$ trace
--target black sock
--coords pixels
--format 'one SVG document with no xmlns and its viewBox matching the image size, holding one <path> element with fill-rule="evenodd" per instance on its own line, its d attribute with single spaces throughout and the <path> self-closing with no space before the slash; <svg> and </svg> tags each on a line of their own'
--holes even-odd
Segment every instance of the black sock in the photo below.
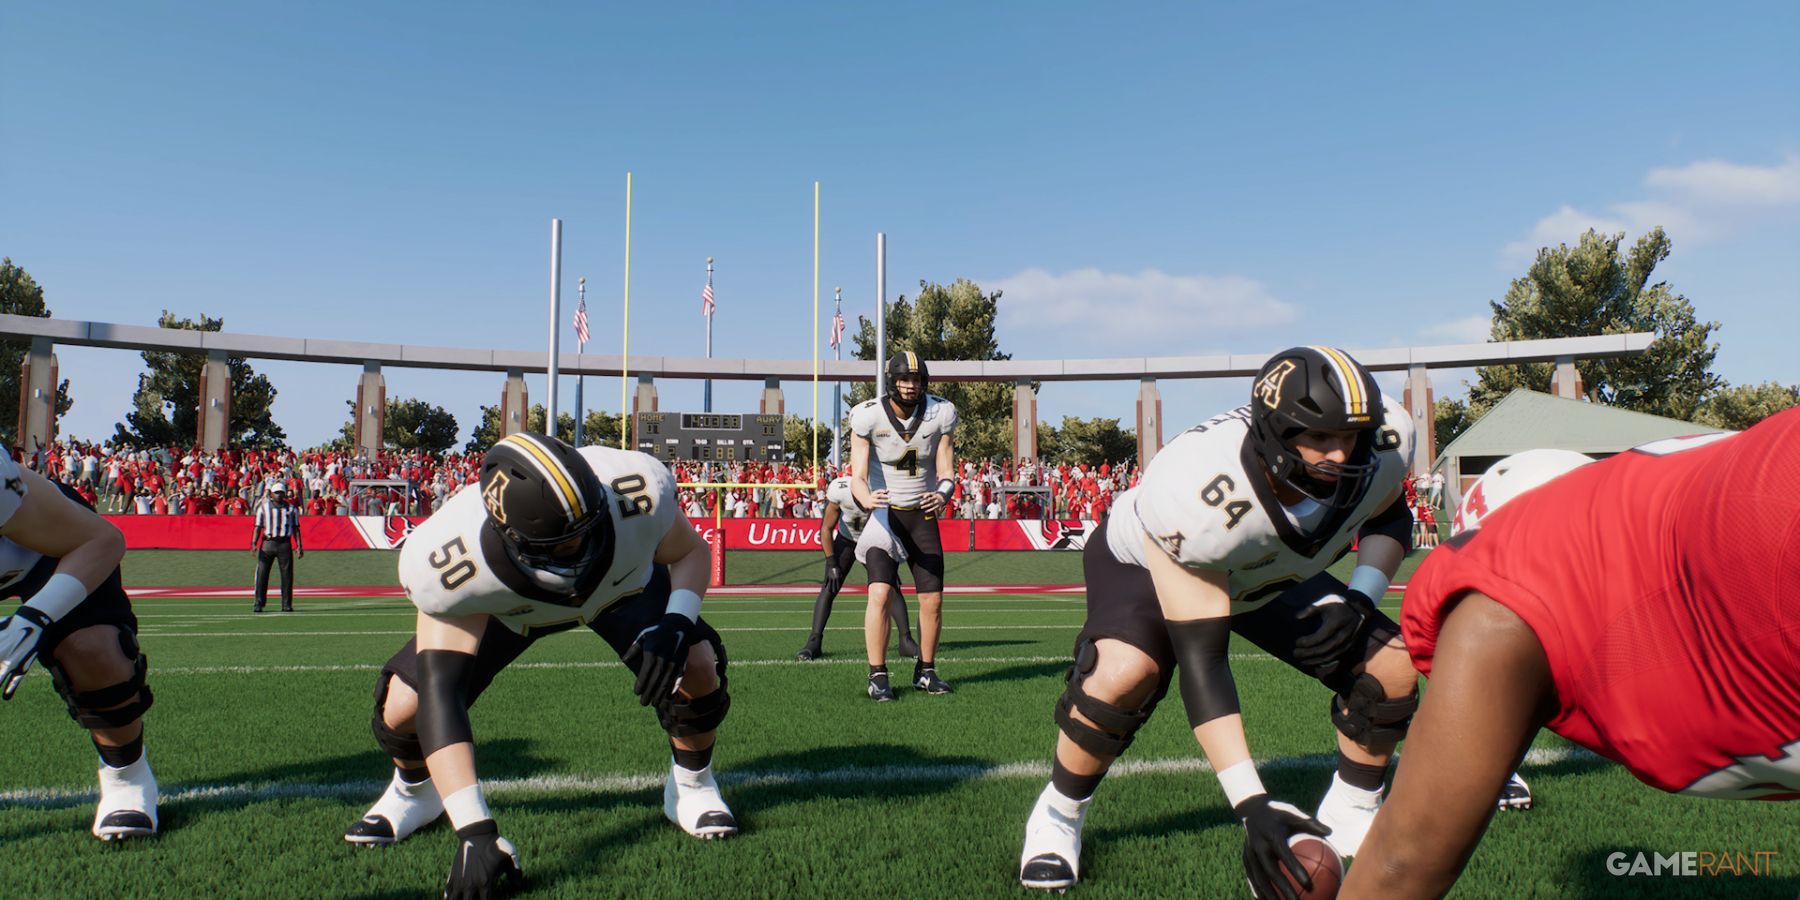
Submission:
<svg viewBox="0 0 1800 900">
<path fill-rule="evenodd" d="M 125 745 L 118 747 L 111 747 L 101 744 L 97 740 L 93 741 L 94 745 L 100 756 L 107 766 L 117 769 L 126 767 L 138 761 L 143 756 L 143 736 L 141 730 L 139 736 Z"/>
<path fill-rule="evenodd" d="M 1363 764 L 1349 759 L 1340 749 L 1338 753 L 1337 771 L 1340 778 L 1347 784 L 1358 789 L 1372 791 L 1382 789 L 1386 773 L 1386 765 Z"/>
<path fill-rule="evenodd" d="M 710 763 L 713 753 L 713 747 L 709 745 L 706 749 L 698 750 L 685 750 L 671 743 L 671 747 L 675 764 L 685 769 L 692 771 L 698 771 L 707 767 Z"/>
<path fill-rule="evenodd" d="M 409 785 L 414 785 L 424 782 L 431 777 L 428 767 L 422 766 L 416 768 L 402 767 L 396 766 L 397 771 L 402 782 Z"/>
<path fill-rule="evenodd" d="M 1058 792 L 1071 799 L 1084 800 L 1092 796 L 1098 785 L 1105 777 L 1105 772 L 1092 775 L 1080 775 L 1069 771 L 1058 758 L 1053 764 L 1052 783 Z"/>
<path fill-rule="evenodd" d="M 873 678 L 878 675 L 885 676 L 889 673 L 886 665 L 869 665 L 869 677 Z"/>
</svg>

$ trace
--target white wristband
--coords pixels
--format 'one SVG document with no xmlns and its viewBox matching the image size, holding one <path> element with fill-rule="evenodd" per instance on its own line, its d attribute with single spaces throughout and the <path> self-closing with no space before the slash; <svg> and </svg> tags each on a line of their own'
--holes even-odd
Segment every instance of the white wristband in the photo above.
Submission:
<svg viewBox="0 0 1800 900">
<path fill-rule="evenodd" d="M 64 573 L 56 573 L 49 578 L 44 586 L 25 603 L 47 615 L 53 621 L 61 619 L 87 598 L 89 591 L 79 579 Z"/>
<path fill-rule="evenodd" d="M 492 818 L 479 784 L 475 782 L 443 798 L 443 806 L 454 828 L 459 829 L 478 822 Z"/>
<path fill-rule="evenodd" d="M 1253 760 L 1246 759 L 1217 773 L 1218 779 L 1227 797 L 1229 805 L 1235 807 L 1251 797 L 1267 793 L 1256 771 Z"/>
<path fill-rule="evenodd" d="M 1361 593 L 1378 603 L 1384 598 L 1390 583 L 1388 575 L 1378 568 L 1370 565 L 1358 565 L 1353 571 L 1347 587 Z"/>
<path fill-rule="evenodd" d="M 677 614 L 684 616 L 692 622 L 696 622 L 702 605 L 702 597 L 692 590 L 684 589 L 676 589 L 671 592 L 666 609 L 666 613 Z"/>
</svg>

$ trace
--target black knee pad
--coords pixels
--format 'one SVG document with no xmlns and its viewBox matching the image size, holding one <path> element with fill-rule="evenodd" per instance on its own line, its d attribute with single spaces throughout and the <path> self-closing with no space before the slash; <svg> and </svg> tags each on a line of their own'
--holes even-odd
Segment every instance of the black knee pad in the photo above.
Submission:
<svg viewBox="0 0 1800 900">
<path fill-rule="evenodd" d="M 1348 692 L 1334 696 L 1331 709 L 1332 722 L 1344 736 L 1359 744 L 1374 744 L 1398 742 L 1404 738 L 1411 720 L 1419 705 L 1419 692 L 1416 686 L 1406 697 L 1388 700 L 1380 680 L 1366 673 L 1358 677 Z"/>
<path fill-rule="evenodd" d="M 1055 707 L 1055 720 L 1062 732 L 1084 750 L 1099 756 L 1116 757 L 1122 754 L 1134 740 L 1135 734 L 1147 720 L 1159 697 L 1155 697 L 1142 709 L 1132 710 L 1099 700 L 1086 694 L 1080 687 L 1097 663 L 1098 654 L 1093 640 L 1080 640 L 1075 651 L 1075 662 L 1068 672 L 1065 688 Z M 1071 712 L 1076 711 L 1098 725 L 1098 729 L 1074 717 Z"/>
<path fill-rule="evenodd" d="M 416 733 L 406 734 L 394 730 L 385 723 L 384 717 L 386 697 L 391 683 L 390 679 L 400 677 L 392 671 L 383 670 L 376 692 L 376 699 L 371 725 L 374 736 L 378 744 L 388 756 L 396 760 L 424 760 L 425 756 L 421 743 Z"/>
<path fill-rule="evenodd" d="M 679 699 L 658 709 L 659 720 L 670 737 L 688 737 L 716 730 L 726 718 L 731 704 L 725 670 L 727 665 L 723 643 L 709 635 L 708 640 L 716 653 L 718 685 L 715 690 L 705 695 L 690 699 Z"/>
<path fill-rule="evenodd" d="M 67 705 L 71 718 L 84 728 L 91 730 L 122 727 L 138 720 L 153 705 L 154 697 L 146 682 L 148 658 L 142 655 L 134 635 L 125 628 L 117 628 L 121 651 L 133 665 L 133 674 L 124 681 L 89 691 L 78 691 L 62 668 L 48 661 L 44 664 L 52 676 L 54 687 Z"/>
</svg>

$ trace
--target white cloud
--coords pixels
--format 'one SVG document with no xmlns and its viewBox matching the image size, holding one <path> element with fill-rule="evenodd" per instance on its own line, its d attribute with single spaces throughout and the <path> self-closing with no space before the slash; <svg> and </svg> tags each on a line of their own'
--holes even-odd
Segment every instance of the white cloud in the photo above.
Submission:
<svg viewBox="0 0 1800 900">
<path fill-rule="evenodd" d="M 1682 167 L 1653 169 L 1645 178 L 1648 185 L 1682 194 L 1693 203 L 1704 205 L 1722 205 L 1759 207 L 1800 205 L 1800 157 L 1790 156 L 1779 166 L 1741 165 L 1722 160 L 1702 160 Z"/>
<path fill-rule="evenodd" d="M 1010 331 L 1028 331 L 1048 340 L 1066 336 L 1068 343 L 1028 355 L 1094 356 L 1097 351 L 1131 356 L 1200 353 L 1197 340 L 1216 347 L 1230 333 L 1288 324 L 1298 319 L 1296 307 L 1275 297 L 1262 282 L 1240 276 L 1173 275 L 1152 269 L 1135 274 L 1111 273 L 1089 268 L 1058 274 L 1034 268 L 991 282 L 1006 295 L 1000 305 L 1000 325 Z"/>
<path fill-rule="evenodd" d="M 1661 226 L 1674 238 L 1686 242 L 1704 242 L 1718 238 L 1749 222 L 1754 213 L 1800 206 L 1800 157 L 1791 157 L 1776 166 L 1743 165 L 1720 160 L 1704 160 L 1683 166 L 1651 169 L 1644 182 L 1652 197 L 1609 204 L 1602 214 L 1565 204 L 1537 221 L 1523 238 L 1506 244 L 1501 253 L 1507 265 L 1531 261 L 1540 247 L 1574 242 L 1589 228 L 1605 234 L 1625 232 L 1629 239 Z"/>
<path fill-rule="evenodd" d="M 1420 335 L 1426 339 L 1446 343 L 1484 343 L 1490 339 L 1491 333 L 1492 317 L 1488 314 L 1477 314 L 1465 318 L 1429 325 L 1420 330 Z"/>
</svg>

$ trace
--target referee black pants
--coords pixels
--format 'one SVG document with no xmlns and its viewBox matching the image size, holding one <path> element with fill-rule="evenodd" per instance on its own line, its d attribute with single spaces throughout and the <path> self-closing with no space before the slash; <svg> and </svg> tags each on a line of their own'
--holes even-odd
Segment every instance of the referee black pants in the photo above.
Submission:
<svg viewBox="0 0 1800 900">
<path fill-rule="evenodd" d="M 278 561 L 281 575 L 281 610 L 293 611 L 293 557 L 292 540 L 288 538 L 265 538 L 258 551 L 255 581 L 255 596 L 253 612 L 261 612 L 265 605 L 271 564 Z"/>
</svg>

